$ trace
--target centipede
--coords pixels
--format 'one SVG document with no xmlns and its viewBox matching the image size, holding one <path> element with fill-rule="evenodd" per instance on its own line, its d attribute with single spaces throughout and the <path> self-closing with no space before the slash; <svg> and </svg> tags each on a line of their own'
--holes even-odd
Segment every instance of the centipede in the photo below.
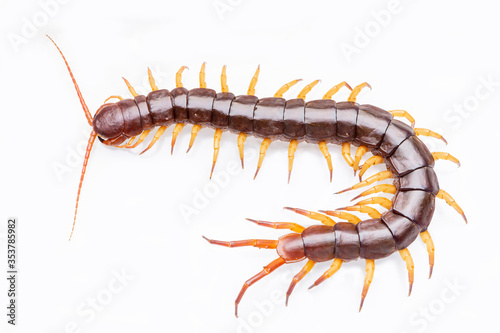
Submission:
<svg viewBox="0 0 500 333">
<path fill-rule="evenodd" d="M 369 104 L 359 104 L 355 101 L 362 89 L 372 88 L 366 81 L 352 88 L 345 80 L 329 89 L 321 99 L 306 101 L 306 96 L 320 80 L 306 84 L 295 99 L 286 99 L 282 96 L 301 79 L 292 80 L 280 87 L 273 97 L 259 98 L 254 94 L 260 70 L 260 65 L 252 78 L 246 94 L 236 95 L 229 91 L 225 65 L 221 74 L 221 92 L 208 88 L 205 79 L 206 62 L 202 64 L 199 74 L 199 88 L 187 89 L 182 85 L 182 73 L 188 67 L 182 66 L 175 75 L 176 86 L 173 90 L 159 89 L 149 67 L 148 78 L 152 91 L 146 95 L 138 95 L 132 85 L 124 78 L 125 83 L 133 97 L 127 99 L 117 95 L 109 96 L 92 117 L 64 54 L 52 38 L 47 36 L 56 47 L 67 68 L 87 120 L 92 129 L 87 145 L 77 193 L 71 237 L 74 233 L 80 196 L 88 162 L 96 137 L 105 145 L 126 149 L 135 148 L 143 142 L 151 131 L 156 130 L 152 140 L 140 154 L 145 153 L 159 140 L 169 126 L 174 125 L 171 144 L 172 154 L 179 133 L 188 124 L 192 125 L 188 152 L 191 148 L 199 131 L 204 127 L 215 129 L 213 162 L 210 174 L 211 179 L 217 161 L 221 136 L 224 130 L 236 134 L 241 165 L 244 169 L 244 145 L 248 135 L 262 139 L 254 180 L 258 175 L 268 148 L 274 140 L 288 141 L 288 183 L 291 176 L 295 152 L 299 143 L 316 144 L 326 160 L 331 182 L 333 170 L 328 144 L 340 145 L 343 159 L 359 178 L 359 183 L 336 193 L 341 193 L 362 188 L 383 180 L 393 180 L 392 184 L 374 185 L 353 198 L 354 204 L 333 210 L 312 211 L 290 207 L 283 208 L 321 223 L 305 227 L 293 222 L 274 222 L 252 219 L 246 219 L 259 226 L 292 231 L 276 239 L 254 239 L 223 241 L 202 237 L 211 244 L 232 248 L 248 246 L 276 250 L 278 257 L 244 283 L 235 301 L 235 315 L 238 316 L 238 305 L 248 288 L 283 265 L 307 260 L 304 266 L 293 278 L 286 293 L 286 306 L 295 287 L 318 262 L 332 261 L 331 265 L 308 289 L 317 286 L 335 274 L 344 263 L 360 259 L 365 260 L 365 276 L 359 309 L 361 311 L 374 275 L 375 261 L 398 252 L 407 267 L 410 296 L 414 280 L 414 263 L 408 248 L 419 236 L 427 248 L 429 263 L 429 279 L 433 272 L 435 246 L 428 230 L 435 208 L 435 198 L 442 199 L 459 213 L 467 223 L 465 213 L 449 193 L 440 188 L 434 168 L 435 160 L 446 160 L 460 165 L 459 160 L 447 152 L 431 152 L 418 136 L 427 136 L 447 142 L 440 134 L 425 128 L 415 128 L 415 119 L 405 110 L 385 110 Z M 363 176 L 370 167 L 385 163 L 386 169 L 363 180 Z M 347 101 L 334 101 L 333 96 L 342 88 L 351 90 Z M 367 214 L 370 218 L 364 220 L 351 212 Z M 362 158 L 368 153 L 372 155 L 361 165 Z M 382 214 L 374 205 L 386 209 Z M 353 158 L 351 146 L 357 147 Z M 119 100 L 113 103 L 107 102 L 113 98 Z M 380 194 L 394 195 L 391 199 Z"/>
</svg>

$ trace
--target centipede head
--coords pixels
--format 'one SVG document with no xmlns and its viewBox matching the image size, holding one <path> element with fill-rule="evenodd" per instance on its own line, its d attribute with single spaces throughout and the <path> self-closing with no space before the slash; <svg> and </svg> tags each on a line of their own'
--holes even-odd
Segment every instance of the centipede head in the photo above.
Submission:
<svg viewBox="0 0 500 333">
<path fill-rule="evenodd" d="M 124 129 L 124 123 L 120 107 L 114 103 L 109 103 L 103 105 L 99 108 L 94 116 L 92 125 L 93 131 L 97 133 L 99 140 L 106 145 L 115 146 L 124 142 L 127 138 L 122 133 Z"/>
</svg>

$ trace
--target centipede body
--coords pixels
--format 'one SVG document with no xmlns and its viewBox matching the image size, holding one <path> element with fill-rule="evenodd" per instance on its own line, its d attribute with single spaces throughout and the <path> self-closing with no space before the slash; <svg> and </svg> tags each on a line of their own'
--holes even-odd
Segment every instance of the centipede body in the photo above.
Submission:
<svg viewBox="0 0 500 333">
<path fill-rule="evenodd" d="M 287 296 L 287 301 L 296 283 L 318 262 L 334 260 L 331 268 L 315 282 L 316 286 L 337 271 L 344 262 L 365 258 L 367 275 L 362 295 L 361 308 L 373 275 L 375 260 L 382 259 L 398 251 L 407 265 L 411 292 L 413 280 L 413 262 L 407 248 L 420 235 L 427 246 L 432 274 L 434 246 L 428 230 L 434 211 L 436 197 L 444 199 L 465 218 L 464 213 L 451 196 L 440 188 L 433 168 L 435 159 L 456 160 L 453 156 L 430 152 L 417 135 L 425 135 L 443 139 L 440 135 L 425 129 L 415 129 L 394 117 L 401 116 L 413 120 L 406 111 L 398 110 L 391 113 L 373 105 L 356 103 L 356 95 L 369 84 L 364 83 L 352 88 L 344 82 L 330 89 L 321 100 L 305 101 L 305 95 L 318 81 L 308 84 L 295 99 L 286 99 L 281 96 L 297 79 L 285 85 L 272 97 L 260 98 L 254 95 L 259 69 L 254 76 L 247 94 L 237 95 L 228 91 L 224 67 L 221 77 L 222 92 L 205 87 L 205 63 L 200 72 L 200 88 L 188 89 L 182 86 L 180 79 L 184 66 L 177 73 L 175 89 L 170 90 L 157 88 L 150 71 L 149 75 L 152 91 L 145 96 L 137 94 L 128 81 L 126 83 L 134 97 L 102 105 L 92 118 L 70 70 L 71 75 L 89 123 L 93 126 L 78 192 L 79 197 L 88 158 L 96 136 L 105 145 L 133 148 L 143 141 L 149 132 L 158 128 L 152 142 L 143 152 L 149 149 L 170 126 L 175 124 L 172 147 L 178 134 L 186 124 L 193 124 L 190 148 L 202 126 L 215 129 L 213 170 L 216 162 L 221 131 L 229 131 L 238 135 L 238 144 L 243 167 L 243 145 L 248 134 L 263 139 L 257 172 L 271 142 L 277 140 L 290 142 L 289 157 L 289 175 L 293 161 L 293 154 L 300 141 L 318 145 L 327 160 L 331 180 L 332 169 L 327 144 L 342 145 L 343 156 L 356 173 L 360 168 L 360 177 L 372 165 L 385 162 L 387 169 L 341 192 L 357 189 L 383 179 L 394 178 L 393 185 L 377 185 L 357 197 L 383 192 L 395 194 L 392 200 L 376 197 L 337 210 L 312 212 L 296 208 L 286 208 L 323 223 L 306 228 L 295 224 L 250 220 L 260 225 L 293 231 L 277 240 L 250 240 L 225 242 L 207 239 L 210 243 L 229 247 L 246 246 L 276 249 L 279 257 L 245 283 L 236 301 L 236 309 L 247 288 L 282 265 L 308 259 L 307 263 L 291 284 Z M 353 90 L 346 102 L 336 102 L 330 98 L 343 86 Z M 374 159 L 359 167 L 361 156 L 370 151 Z M 356 211 L 370 215 L 371 219 L 363 220 L 345 211 Z M 369 204 L 377 204 L 388 209 L 382 214 Z M 350 153 L 350 145 L 358 146 L 354 160 Z M 349 222 L 335 222 L 333 216 Z M 141 136 L 136 143 L 132 144 L 136 136 Z"/>
</svg>

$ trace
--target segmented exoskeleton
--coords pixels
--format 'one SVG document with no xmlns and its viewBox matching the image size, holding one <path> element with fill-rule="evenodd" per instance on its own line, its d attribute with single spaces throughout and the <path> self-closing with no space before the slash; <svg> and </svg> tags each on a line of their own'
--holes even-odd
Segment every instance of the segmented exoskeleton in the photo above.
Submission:
<svg viewBox="0 0 500 333">
<path fill-rule="evenodd" d="M 129 83 L 125 81 L 134 99 L 124 99 L 116 95 L 120 102 L 103 104 L 92 118 L 64 56 L 58 48 L 67 66 L 89 123 L 93 128 L 88 144 L 79 186 L 75 211 L 75 222 L 81 188 L 90 151 L 97 136 L 103 144 L 131 149 L 142 142 L 151 130 L 158 127 L 153 139 L 144 152 L 153 146 L 169 125 L 175 124 L 172 140 L 172 152 L 178 135 L 187 122 L 193 124 L 188 152 L 192 146 L 198 132 L 203 126 L 215 128 L 213 170 L 216 163 L 222 131 L 227 130 L 238 134 L 238 145 L 243 168 L 243 145 L 248 134 L 263 138 L 255 177 L 260 168 L 267 149 L 272 141 L 277 139 L 289 141 L 289 181 L 297 143 L 304 141 L 318 145 L 326 160 L 332 177 L 332 162 L 326 145 L 332 143 L 342 145 L 342 155 L 355 174 L 359 171 L 360 183 L 340 192 L 357 189 L 385 179 L 394 178 L 394 184 L 376 185 L 353 199 L 381 192 L 394 194 L 394 198 L 374 197 L 340 209 L 314 212 L 296 208 L 285 208 L 323 223 L 306 228 L 294 223 L 249 220 L 263 226 L 294 231 L 275 240 L 254 239 L 228 242 L 207 239 L 210 243 L 229 247 L 248 246 L 276 249 L 279 257 L 244 284 L 236 300 L 236 315 L 238 305 L 247 288 L 282 265 L 308 259 L 307 263 L 294 278 L 287 292 L 287 300 L 295 286 L 312 268 L 316 262 L 333 260 L 332 266 L 310 287 L 316 286 L 335 273 L 344 262 L 361 258 L 366 260 L 366 276 L 360 305 L 361 309 L 374 273 L 374 260 L 384 258 L 397 251 L 406 263 L 409 275 L 410 293 L 413 281 L 413 262 L 407 247 L 420 235 L 428 249 L 431 275 L 434 262 L 434 245 L 427 229 L 434 213 L 435 197 L 442 198 L 466 219 L 462 210 L 448 193 L 440 189 L 433 167 L 435 159 L 446 159 L 459 164 L 457 159 L 446 153 L 431 153 L 416 135 L 425 135 L 444 140 L 442 136 L 430 130 L 413 128 L 414 119 L 404 110 L 386 111 L 374 106 L 356 104 L 356 98 L 362 88 L 370 86 L 365 82 L 352 89 L 345 81 L 328 90 L 321 100 L 305 101 L 306 94 L 319 82 L 315 81 L 303 88 L 296 99 L 285 100 L 282 96 L 289 88 L 301 80 L 294 80 L 281 87 L 273 97 L 260 99 L 254 96 L 259 70 L 255 74 L 246 95 L 236 96 L 230 92 L 226 83 L 226 69 L 224 65 L 221 77 L 221 92 L 206 88 L 204 63 L 200 72 L 200 88 L 188 90 L 182 86 L 181 77 L 184 66 L 176 74 L 176 87 L 172 91 L 157 88 L 150 70 L 148 72 L 152 91 L 146 96 L 138 95 Z M 362 176 L 369 167 L 384 162 L 388 169 L 362 181 Z M 352 90 L 347 102 L 335 102 L 331 98 L 342 86 Z M 345 211 L 356 211 L 368 214 L 372 219 L 364 220 Z M 359 168 L 362 157 L 368 151 L 373 155 Z M 411 127 L 393 117 L 403 116 L 411 122 Z M 388 209 L 382 214 L 370 204 L 376 204 Z M 354 160 L 350 152 L 351 145 L 358 146 Z M 336 222 L 330 217 L 336 217 L 349 222 Z"/>
</svg>

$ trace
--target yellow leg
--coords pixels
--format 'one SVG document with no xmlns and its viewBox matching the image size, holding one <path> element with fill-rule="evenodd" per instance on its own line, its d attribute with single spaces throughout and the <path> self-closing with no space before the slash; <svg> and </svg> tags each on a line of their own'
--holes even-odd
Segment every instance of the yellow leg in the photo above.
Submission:
<svg viewBox="0 0 500 333">
<path fill-rule="evenodd" d="M 332 164 L 331 157 L 328 150 L 326 142 L 323 141 L 319 143 L 319 147 L 325 158 L 330 172 L 330 182 L 332 182 L 332 178 L 333 170 Z"/>
<path fill-rule="evenodd" d="M 364 174 L 371 166 L 383 163 L 384 161 L 382 157 L 380 156 L 372 156 L 364 163 L 359 173 L 359 180 L 362 181 L 362 177 Z"/>
<path fill-rule="evenodd" d="M 290 181 L 290 179 L 293 166 L 295 152 L 297 148 L 298 144 L 298 141 L 294 139 L 290 141 L 288 152 L 288 184 Z"/>
<path fill-rule="evenodd" d="M 200 88 L 206 88 L 205 72 L 206 62 L 203 62 L 203 63 L 200 70 L 199 76 Z"/>
<path fill-rule="evenodd" d="M 190 140 L 188 148 L 186 152 L 187 153 L 189 152 L 193 145 L 198 133 L 202 127 L 202 126 L 198 124 L 194 124 L 192 128 Z"/>
<path fill-rule="evenodd" d="M 260 65 L 259 65 L 254 75 L 251 80 L 251 82 L 248 89 L 247 94 L 248 95 L 255 95 L 255 87 L 257 83 L 259 74 L 260 72 Z"/>
<path fill-rule="evenodd" d="M 256 172 L 254 176 L 254 180 L 255 179 L 262 165 L 263 160 L 265 156 L 267 150 L 271 143 L 271 139 L 267 138 L 266 138 L 262 141 L 261 148 L 260 146 L 259 158 Z"/>
<path fill-rule="evenodd" d="M 392 173 L 391 172 L 387 170 L 388 171 L 383 171 L 376 174 L 359 183 L 354 185 L 351 187 L 335 193 L 336 194 L 342 193 L 350 190 L 357 189 L 362 187 L 367 186 L 375 182 L 390 178 L 392 177 Z"/>
<path fill-rule="evenodd" d="M 434 253 L 435 251 L 434 244 L 430 235 L 428 231 L 425 231 L 420 233 L 421 238 L 424 243 L 426 244 L 427 250 L 429 257 L 429 264 L 430 268 L 429 273 L 429 278 L 431 278 L 433 270 L 434 262 Z"/>
<path fill-rule="evenodd" d="M 238 135 L 237 142 L 242 168 L 243 170 L 244 168 L 244 144 L 246 140 L 247 136 L 245 133 L 241 133 Z"/>
<path fill-rule="evenodd" d="M 139 154 L 143 154 L 144 153 L 152 147 L 154 147 L 153 146 L 163 134 L 167 128 L 167 126 L 160 126 L 149 145 L 148 145 L 146 149 L 145 149 Z"/>
<path fill-rule="evenodd" d="M 314 220 L 319 221 L 324 224 L 330 226 L 331 226 L 335 225 L 335 221 L 330 218 L 329 217 L 319 213 L 305 210 L 303 209 L 287 207 L 284 207 L 284 209 L 292 211 L 296 213 L 307 217 Z"/>
<path fill-rule="evenodd" d="M 335 93 L 337 93 L 341 88 L 345 86 L 346 87 L 350 90 L 352 91 L 352 88 L 344 81 L 339 84 L 333 87 L 329 90 L 327 92 L 323 97 L 322 99 L 331 99 Z"/>
<path fill-rule="evenodd" d="M 178 135 L 184 127 L 185 125 L 185 123 L 177 123 L 175 127 L 174 128 L 172 136 L 171 147 L 171 154 L 173 154 L 173 152 L 176 141 Z"/>
<path fill-rule="evenodd" d="M 142 143 L 147 136 L 151 130 L 145 130 L 147 131 L 143 131 L 143 132 L 139 138 L 136 143 L 130 146 L 127 146 L 127 148 L 133 148 L 137 147 L 140 143 Z"/>
<path fill-rule="evenodd" d="M 445 200 L 447 204 L 454 208 L 464 219 L 467 224 L 467 219 L 463 211 L 453 198 L 445 191 L 441 189 L 440 189 L 436 196 L 441 199 Z"/>
<path fill-rule="evenodd" d="M 302 226 L 298 224 L 289 222 L 271 222 L 259 220 L 255 220 L 247 218 L 246 220 L 247 220 L 261 226 L 267 227 L 275 229 L 288 229 L 292 231 L 297 233 L 301 233 L 305 228 Z"/>
<path fill-rule="evenodd" d="M 227 83 L 226 66 L 225 64 L 222 69 L 221 78 L 221 91 L 224 92 L 229 92 L 229 89 Z"/>
<path fill-rule="evenodd" d="M 461 165 L 459 160 L 450 154 L 445 152 L 433 152 L 432 155 L 433 156 L 435 160 L 441 159 L 443 160 L 447 160 L 456 163 L 460 168 L 460 164 Z"/>
<path fill-rule="evenodd" d="M 348 213 L 340 211 L 334 210 L 336 211 L 332 211 L 328 210 L 324 211 L 320 210 L 319 212 L 323 213 L 327 215 L 337 217 L 344 220 L 348 221 L 349 223 L 356 224 L 360 222 L 361 220 L 360 218 L 355 215 Z"/>
<path fill-rule="evenodd" d="M 282 98 L 284 93 L 288 91 L 290 87 L 291 87 L 300 81 L 302 80 L 300 79 L 296 79 L 285 84 L 281 87 L 279 89 L 274 95 L 274 97 L 281 98 Z"/>
<path fill-rule="evenodd" d="M 357 96 L 363 88 L 367 87 L 371 89 L 372 89 L 370 85 L 366 82 L 363 83 L 355 87 L 352 91 L 349 97 L 348 96 L 348 101 L 351 102 L 355 103 L 356 101 Z"/>
<path fill-rule="evenodd" d="M 122 77 L 122 78 L 127 86 L 128 89 L 134 98 L 135 97 L 138 95 L 135 90 L 131 85 L 128 80 Z"/>
<path fill-rule="evenodd" d="M 336 210 L 356 211 L 368 214 L 371 218 L 375 219 L 381 217 L 381 213 L 375 209 L 369 206 L 359 205 L 353 205 L 355 206 L 350 206 L 339 208 Z"/>
<path fill-rule="evenodd" d="M 215 130 L 214 139 L 214 146 L 213 163 L 210 175 L 210 179 L 212 178 L 213 172 L 217 161 L 220 145 L 219 146 L 220 142 L 222 133 L 222 130 L 221 129 L 217 129 Z"/>
<path fill-rule="evenodd" d="M 309 259 L 306 264 L 301 270 L 298 274 L 295 275 L 292 281 L 286 294 L 286 307 L 288 304 L 288 300 L 296 285 L 305 275 L 311 271 L 315 264 L 315 262 Z"/>
<path fill-rule="evenodd" d="M 411 295 L 412 287 L 414 279 L 414 264 L 412 258 L 408 249 L 407 248 L 399 251 L 401 258 L 405 261 L 408 273 L 409 285 L 409 291 L 408 296 L 410 296 Z"/>
<path fill-rule="evenodd" d="M 355 205 L 360 205 L 377 204 L 389 210 L 392 206 L 392 201 L 384 197 L 373 197 L 368 199 L 357 202 Z"/>
<path fill-rule="evenodd" d="M 186 66 L 183 66 L 177 71 L 176 76 L 176 87 L 183 87 L 182 80 L 182 74 L 185 69 L 190 69 Z"/>
<path fill-rule="evenodd" d="M 362 293 L 361 303 L 360 304 L 359 311 L 361 311 L 364 301 L 365 298 L 367 294 L 374 275 L 375 264 L 374 260 L 368 260 L 367 258 L 365 267 L 366 273 L 365 279 L 364 281 L 364 285 Z"/>
<path fill-rule="evenodd" d="M 335 258 L 330 268 L 317 279 L 309 288 L 310 289 L 318 285 L 333 275 L 340 269 L 343 262 L 344 261 L 338 258 Z"/>
<path fill-rule="evenodd" d="M 342 155 L 347 163 L 350 167 L 353 167 L 354 163 L 354 161 L 351 156 L 350 151 L 350 143 L 346 142 L 342 144 Z"/>
<path fill-rule="evenodd" d="M 353 162 L 354 175 L 356 175 L 357 170 L 358 172 L 359 164 L 364 154 L 368 152 L 368 147 L 364 146 L 359 146 L 356 151 L 355 155 L 354 164 Z"/>
<path fill-rule="evenodd" d="M 396 188 L 394 185 L 390 184 L 381 184 L 373 187 L 372 188 L 365 191 L 360 194 L 352 199 L 351 201 L 353 201 L 361 197 L 376 193 L 380 193 L 380 192 L 384 193 L 395 194 L 396 192 Z"/>
<path fill-rule="evenodd" d="M 307 93 L 309 93 L 313 87 L 317 85 L 320 81 L 321 80 L 316 80 L 312 82 L 304 87 L 300 92 L 297 97 L 298 98 L 305 100 Z"/>
<path fill-rule="evenodd" d="M 115 98 L 120 100 L 124 100 L 123 99 L 121 96 L 117 95 L 113 95 L 109 97 L 104 101 L 104 104 L 111 99 Z"/>
<path fill-rule="evenodd" d="M 421 135 L 436 138 L 442 140 L 446 145 L 447 143 L 447 142 L 445 138 L 441 135 L 435 132 L 428 129 L 422 128 L 414 128 L 414 130 L 417 135 Z"/>
<path fill-rule="evenodd" d="M 407 111 L 403 110 L 392 110 L 387 112 L 391 113 L 394 117 L 403 117 L 407 119 L 411 124 L 411 127 L 414 128 L 415 124 L 415 120 Z"/>
<path fill-rule="evenodd" d="M 157 88 L 154 78 L 152 74 L 152 72 L 148 66 L 148 80 L 152 90 L 154 91 L 158 90 L 158 86 Z"/>
</svg>

